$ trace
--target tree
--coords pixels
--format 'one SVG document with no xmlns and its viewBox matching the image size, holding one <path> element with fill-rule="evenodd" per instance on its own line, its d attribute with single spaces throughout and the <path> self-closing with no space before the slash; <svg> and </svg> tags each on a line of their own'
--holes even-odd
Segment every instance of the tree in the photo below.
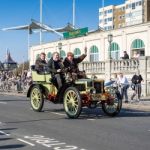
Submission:
<svg viewBox="0 0 150 150">
<path fill-rule="evenodd" d="M 23 72 L 28 70 L 29 68 L 29 61 L 25 61 L 24 63 L 19 64 L 19 67 L 18 68 L 14 70 L 14 74 L 17 75 L 21 74 L 20 75 L 23 73 Z"/>
</svg>

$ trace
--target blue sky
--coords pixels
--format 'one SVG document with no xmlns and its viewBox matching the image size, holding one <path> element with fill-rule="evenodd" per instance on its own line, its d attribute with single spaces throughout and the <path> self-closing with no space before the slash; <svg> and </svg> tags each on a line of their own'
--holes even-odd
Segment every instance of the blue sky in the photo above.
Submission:
<svg viewBox="0 0 150 150">
<path fill-rule="evenodd" d="M 0 29 L 15 26 L 29 24 L 31 20 L 31 18 L 39 21 L 39 8 L 40 0 L 0 0 Z M 4 61 L 7 47 L 9 49 L 14 60 L 18 62 L 23 62 L 23 60 L 27 60 L 27 31 L 0 31 L 0 61 Z M 72 0 L 43 0 L 43 23 L 47 24 L 53 27 L 60 27 L 65 26 L 68 22 L 72 23 Z M 102 5 L 102 0 L 76 0 L 76 27 L 82 28 L 83 27 L 89 27 L 89 29 L 96 29 L 98 26 L 98 9 L 103 6 Z M 52 34 L 47 33 L 43 35 L 43 37 L 44 42 L 46 42 L 58 39 L 59 37 Z M 117 5 L 118 4 L 124 3 L 124 0 L 105 0 L 105 6 L 108 5 L 113 4 Z M 31 39 L 31 45 L 34 45 L 39 43 L 39 34 L 35 33 L 37 34 L 32 34 Z"/>
</svg>

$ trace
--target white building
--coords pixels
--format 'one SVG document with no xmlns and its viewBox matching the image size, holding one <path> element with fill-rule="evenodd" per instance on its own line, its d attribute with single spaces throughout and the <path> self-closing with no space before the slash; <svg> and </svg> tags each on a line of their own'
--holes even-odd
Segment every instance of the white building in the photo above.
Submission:
<svg viewBox="0 0 150 150">
<path fill-rule="evenodd" d="M 86 36 L 65 40 L 61 40 L 62 45 L 61 56 L 61 57 L 65 57 L 67 52 L 71 51 L 72 52 L 77 56 L 83 53 L 84 47 L 87 46 L 88 50 L 88 57 L 86 57 L 85 61 L 94 62 L 103 61 L 107 59 L 108 59 L 109 51 L 109 45 L 107 37 L 109 33 L 113 34 L 113 40 L 111 44 L 111 57 L 114 59 L 121 59 L 119 58 L 123 56 L 123 51 L 127 51 L 131 59 L 134 50 L 135 50 L 139 52 L 141 56 L 150 56 L 150 22 L 148 23 L 140 24 L 121 28 L 119 29 L 108 31 L 102 32 L 104 31 L 97 31 L 90 33 Z M 58 51 L 59 53 L 58 44 L 61 41 L 54 41 L 56 42 L 52 42 L 40 45 L 32 46 L 29 53 L 30 59 L 31 64 L 34 64 L 37 57 L 41 52 L 45 52 L 47 56 L 47 59 L 51 59 L 50 58 L 53 52 Z"/>
<path fill-rule="evenodd" d="M 106 30 L 110 30 L 113 29 L 113 15 L 114 7 L 115 6 L 112 5 L 102 8 L 99 9 L 99 27 L 100 27 Z"/>
<path fill-rule="evenodd" d="M 129 0 L 125 2 L 126 7 L 125 11 L 126 9 L 125 14 L 125 20 L 126 26 L 132 25 L 135 24 L 139 24 L 144 22 L 144 18 L 143 13 L 144 15 L 144 0 Z"/>
<path fill-rule="evenodd" d="M 112 5 L 104 7 L 99 9 L 99 25 L 100 27 L 106 29 L 104 30 L 109 30 L 131 25 L 143 23 L 148 21 L 149 20 L 148 17 L 149 13 L 148 12 L 150 9 L 148 0 L 126 0 L 125 3 L 124 3 L 120 5 Z M 116 20 L 117 18 L 117 22 Z"/>
</svg>

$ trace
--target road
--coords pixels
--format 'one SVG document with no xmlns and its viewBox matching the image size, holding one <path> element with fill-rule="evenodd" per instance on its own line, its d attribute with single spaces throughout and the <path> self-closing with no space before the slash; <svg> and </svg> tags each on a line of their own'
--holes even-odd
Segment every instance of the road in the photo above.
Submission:
<svg viewBox="0 0 150 150">
<path fill-rule="evenodd" d="M 113 118 L 108 117 L 102 112 L 100 108 L 91 110 L 87 109 L 84 109 L 79 119 L 72 120 L 67 118 L 63 110 L 63 106 L 59 104 L 55 105 L 47 101 L 44 106 L 43 112 L 38 113 L 33 111 L 30 106 L 30 101 L 24 97 L 5 95 L 0 95 L 0 149 L 9 150 L 9 149 L 32 150 L 136 150 L 145 150 L 149 149 L 150 145 L 150 112 L 139 111 L 133 110 L 129 110 L 122 109 L 121 113 L 117 117 Z"/>
</svg>

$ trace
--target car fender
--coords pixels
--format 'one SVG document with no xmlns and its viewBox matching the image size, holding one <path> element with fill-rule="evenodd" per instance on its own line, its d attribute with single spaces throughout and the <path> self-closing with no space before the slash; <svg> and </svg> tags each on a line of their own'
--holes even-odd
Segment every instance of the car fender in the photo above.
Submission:
<svg viewBox="0 0 150 150">
<path fill-rule="evenodd" d="M 38 86 L 42 91 L 43 94 L 44 90 L 44 87 L 40 84 L 33 83 L 29 88 L 27 92 L 27 97 L 31 97 L 30 96 L 31 91 L 34 86 Z"/>
</svg>

